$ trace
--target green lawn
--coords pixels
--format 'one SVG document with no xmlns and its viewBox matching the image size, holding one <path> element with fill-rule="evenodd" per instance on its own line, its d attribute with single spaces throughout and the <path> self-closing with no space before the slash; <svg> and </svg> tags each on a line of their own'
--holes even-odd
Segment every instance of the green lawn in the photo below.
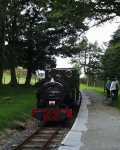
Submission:
<svg viewBox="0 0 120 150">
<path fill-rule="evenodd" d="M 34 106 L 35 107 L 36 100 L 35 95 L 35 89 L 31 87 L 29 88 L 18 87 L 14 88 L 8 87 L 3 87 L 5 88 L 0 88 L 0 130 L 3 130 L 5 128 L 14 126 L 14 121 L 18 120 L 22 121 L 26 120 L 26 119 L 31 117 L 31 110 Z"/>
<path fill-rule="evenodd" d="M 80 89 L 84 90 L 93 91 L 99 93 L 104 94 L 104 87 L 94 87 L 88 86 L 85 84 L 80 84 Z"/>
</svg>

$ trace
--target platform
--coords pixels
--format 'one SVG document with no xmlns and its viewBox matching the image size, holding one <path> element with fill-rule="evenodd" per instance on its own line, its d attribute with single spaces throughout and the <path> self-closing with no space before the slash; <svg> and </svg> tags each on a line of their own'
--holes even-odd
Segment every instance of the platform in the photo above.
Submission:
<svg viewBox="0 0 120 150">
<path fill-rule="evenodd" d="M 87 96 L 83 93 L 82 94 L 82 101 L 81 106 L 78 113 L 77 117 L 71 129 L 67 135 L 66 136 L 61 143 L 61 145 L 58 150 L 80 150 L 80 148 L 82 145 L 81 136 L 82 138 L 82 133 L 86 131 L 87 131 L 88 114 L 88 112 L 87 105 L 91 103 L 90 102 Z"/>
</svg>

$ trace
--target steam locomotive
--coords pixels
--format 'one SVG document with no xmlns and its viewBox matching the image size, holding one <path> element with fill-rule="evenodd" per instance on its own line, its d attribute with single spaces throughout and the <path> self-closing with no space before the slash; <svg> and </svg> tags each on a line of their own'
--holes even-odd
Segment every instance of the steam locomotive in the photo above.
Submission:
<svg viewBox="0 0 120 150">
<path fill-rule="evenodd" d="M 45 122 L 63 121 L 70 120 L 73 118 L 74 109 L 75 109 L 80 106 L 81 101 L 81 97 L 79 89 L 79 74 L 78 70 L 71 68 L 61 68 L 57 68 L 50 70 L 51 69 L 45 70 L 45 79 L 44 79 L 40 82 L 38 86 L 37 97 L 37 108 L 34 108 L 32 111 L 32 116 L 38 120 Z"/>
</svg>

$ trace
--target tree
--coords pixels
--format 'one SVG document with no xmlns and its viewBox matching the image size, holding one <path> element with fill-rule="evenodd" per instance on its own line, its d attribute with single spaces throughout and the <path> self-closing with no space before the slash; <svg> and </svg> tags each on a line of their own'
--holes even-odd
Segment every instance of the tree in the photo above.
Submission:
<svg viewBox="0 0 120 150">
<path fill-rule="evenodd" d="M 37 3 L 33 1 L 29 1 L 24 4 L 24 12 L 22 16 L 21 15 L 22 20 L 21 24 L 22 24 L 21 32 L 21 36 L 25 38 L 20 39 L 22 43 L 24 43 L 22 59 L 20 59 L 20 64 L 25 67 L 26 67 L 28 71 L 26 80 L 26 84 L 29 84 L 30 82 L 31 77 L 31 73 L 35 71 L 35 69 L 39 69 L 44 68 L 51 59 L 51 64 L 55 64 L 52 62 L 55 62 L 53 58 L 56 55 L 62 54 L 65 55 L 70 55 L 70 53 L 74 53 L 74 44 L 77 38 L 77 32 L 76 27 L 69 23 L 67 24 L 63 24 L 63 22 L 56 22 L 56 19 L 60 18 L 59 17 L 59 16 L 54 14 L 56 10 L 52 4 L 51 12 L 50 10 L 49 13 L 46 7 L 47 6 L 42 7 L 43 11 L 41 13 L 41 5 L 37 5 Z M 61 19 L 60 20 L 64 19 L 64 15 Z M 81 26 L 82 30 L 83 26 Z"/>
<path fill-rule="evenodd" d="M 120 25 L 114 34 L 113 34 L 112 38 L 109 43 L 109 47 L 116 46 L 118 44 L 119 46 L 120 42 Z"/>
<path fill-rule="evenodd" d="M 3 71 L 5 64 L 6 59 L 5 54 L 5 32 L 6 18 L 5 20 L 6 16 L 6 10 L 8 2 L 8 0 L 5 1 L 1 0 L 0 3 L 0 21 L 1 19 L 0 24 L 0 87 L 2 84 Z"/>
<path fill-rule="evenodd" d="M 46 57 L 49 53 L 49 57 L 57 54 L 69 55 L 74 54 L 76 49 L 74 46 L 75 43 L 77 38 L 77 33 L 80 32 L 80 33 L 85 31 L 89 28 L 88 27 L 84 21 L 87 18 L 92 19 L 96 19 L 98 23 L 103 22 L 112 18 L 113 18 L 112 13 L 113 12 L 115 12 L 115 8 L 113 11 L 113 7 L 118 6 L 117 3 L 113 3 L 113 1 L 109 2 L 111 3 L 107 3 L 104 1 L 100 1 L 100 0 L 93 2 L 94 1 L 84 2 L 71 0 L 67 1 L 59 0 L 61 1 L 48 1 L 42 2 L 43 5 L 36 1 L 28 1 L 27 4 L 31 6 L 28 15 L 29 13 L 29 18 L 33 19 L 32 22 L 33 20 L 32 28 L 34 27 L 34 29 L 30 29 L 28 31 L 28 38 L 26 38 L 29 42 L 27 43 L 33 43 L 33 45 L 32 45 L 28 48 L 30 53 L 27 55 L 29 56 L 34 54 L 33 50 L 34 48 L 35 51 L 36 47 L 35 45 L 40 45 L 40 47 L 37 46 L 37 54 L 40 54 L 39 57 L 41 58 L 43 53 Z M 37 32 L 33 32 L 33 34 L 30 34 L 31 30 L 35 31 L 37 26 L 39 30 L 40 29 L 39 37 L 44 39 L 45 36 L 46 46 L 45 48 L 43 43 L 42 45 L 39 39 L 37 42 L 37 44 L 35 44 L 36 42 L 32 37 L 36 40 L 36 36 L 34 36 Z M 51 36 L 47 36 L 44 34 L 48 33 L 48 31 L 49 28 L 52 28 L 54 31 L 51 32 Z M 40 20 L 38 16 L 41 14 L 42 14 L 40 26 L 39 26 L 35 24 L 39 22 Z M 31 67 L 33 63 L 33 59 L 29 57 L 27 60 L 31 63 Z M 61 45 L 61 47 L 60 48 L 56 48 L 58 44 L 58 46 Z M 34 61 L 38 64 L 42 64 L 38 62 L 40 61 Z M 26 25 L 30 27 L 29 23 Z M 33 58 L 35 58 L 36 60 L 35 54 Z M 31 38 L 30 42 L 29 38 Z M 44 51 L 48 51 L 47 53 Z M 118 13 L 115 14 L 118 15 Z M 50 50 L 53 49 L 53 51 Z M 62 10 L 64 9 L 65 11 Z M 52 42 L 51 40 L 52 37 Z M 62 40 L 65 39 L 67 40 Z M 70 40 L 73 39 L 75 40 Z M 31 48 L 31 53 L 30 51 Z"/>
<path fill-rule="evenodd" d="M 77 54 L 77 58 L 75 55 L 72 61 L 74 63 L 80 64 L 78 65 L 85 70 L 84 71 L 84 72 L 87 77 L 88 81 L 88 85 L 92 85 L 94 84 L 96 79 L 100 73 L 101 71 L 101 63 L 100 61 L 103 54 L 102 51 L 102 49 L 98 47 L 97 43 L 92 44 L 88 43 L 87 39 L 83 39 L 80 44 L 79 46 L 80 52 L 78 56 Z"/>
<path fill-rule="evenodd" d="M 95 44 L 89 44 L 88 60 L 87 68 L 87 72 L 86 74 L 88 77 L 88 85 L 95 85 L 96 80 L 99 76 L 100 78 L 101 70 L 101 59 L 103 54 L 102 49 L 98 47 L 97 43 L 93 43 Z"/>
<path fill-rule="evenodd" d="M 18 83 L 17 82 L 15 68 L 17 65 L 17 58 L 16 60 L 17 52 L 17 48 L 16 50 L 17 46 L 16 44 L 17 42 L 17 34 L 18 30 L 17 25 L 18 11 L 17 7 L 18 9 L 18 5 L 17 2 L 13 1 L 12 0 L 9 4 L 8 2 L 7 11 L 7 19 L 6 34 L 8 35 L 8 39 L 6 36 L 6 39 L 8 43 L 8 44 L 7 48 L 9 49 L 8 56 L 9 66 L 11 73 L 11 85 L 14 86 Z"/>
<path fill-rule="evenodd" d="M 49 38 L 49 34 L 48 31 L 46 31 L 48 28 L 46 20 L 45 22 L 45 17 L 43 13 L 41 18 L 41 14 L 39 6 L 36 6 L 36 4 L 29 1 L 30 2 L 26 2 L 24 6 L 25 7 L 24 10 L 25 11 L 21 17 L 21 32 L 20 37 L 24 37 L 22 38 L 20 38 L 21 44 L 22 48 L 21 46 L 22 51 L 21 58 L 19 61 L 19 64 L 24 67 L 27 68 L 27 73 L 26 80 L 25 84 L 29 86 L 32 74 L 33 73 L 38 69 L 45 69 L 45 65 L 46 67 L 48 64 L 48 63 L 52 65 L 56 63 L 55 62 L 52 56 L 53 55 L 52 50 L 53 52 L 53 46 L 51 49 L 51 42 L 53 34 Z"/>
<path fill-rule="evenodd" d="M 19 33 L 19 27 L 20 23 L 19 20 L 21 9 L 21 0 L 16 0 L 18 1 L 11 0 L 11 1 L 9 0 L 7 4 L 6 2 L 6 8 L 5 17 L 4 19 L 6 24 L 4 26 L 5 30 L 4 35 L 4 43 L 8 43 L 5 46 L 5 54 L 7 59 L 6 59 L 7 64 L 6 65 L 7 69 L 10 69 L 11 73 L 11 84 L 12 86 L 16 86 L 17 82 L 15 68 L 16 67 L 18 66 L 18 54 L 20 49 L 19 48 L 19 43 L 18 39 Z"/>
<path fill-rule="evenodd" d="M 119 77 L 120 77 L 120 64 L 119 66 L 120 62 L 120 26 L 114 34 L 111 40 L 110 39 L 109 45 L 107 49 L 103 58 L 102 65 L 103 63 L 103 69 L 105 78 L 107 77 L 111 77 L 111 78 L 116 76 Z"/>
<path fill-rule="evenodd" d="M 97 24 L 104 22 L 113 18 L 120 15 L 119 8 L 119 2 L 114 0 L 94 0 L 84 1 L 66 0 L 68 1 L 60 0 L 59 1 L 55 0 L 50 1 L 48 0 L 40 0 L 42 1 L 34 0 L 30 0 L 26 1 L 22 0 L 5 0 L 7 1 L 0 0 L 1 6 L 1 10 L 0 17 L 1 21 L 0 26 L 1 38 L 0 36 L 1 45 L 0 50 L 1 48 L 0 55 L 1 59 L 0 66 L 0 83 L 2 80 L 2 76 L 4 67 L 5 57 L 3 56 L 7 56 L 8 67 L 11 69 L 11 82 L 14 86 L 16 84 L 15 67 L 19 65 L 26 67 L 28 71 L 28 74 L 26 80 L 26 84 L 29 84 L 31 76 L 31 74 L 35 69 L 40 68 L 46 68 L 48 62 L 55 65 L 54 56 L 61 54 L 65 56 L 71 56 L 79 51 L 75 44 L 77 39 L 84 31 L 88 30 L 88 25 L 85 20 L 91 20 L 95 19 Z M 8 41 L 8 45 L 5 48 L 5 42 Z M 4 55 L 5 52 L 4 46 L 8 55 Z M 85 56 L 86 54 L 85 50 L 84 52 Z"/>
<path fill-rule="evenodd" d="M 90 7 L 89 11 L 90 15 L 88 16 L 91 16 L 87 18 L 91 19 L 89 20 L 94 19 L 96 25 L 102 23 L 103 23 L 109 20 L 113 19 L 117 16 L 120 16 L 119 5 L 120 7 L 120 1 L 114 0 L 108 0 L 110 1 L 106 0 L 94 0 L 96 1 L 91 0 L 88 2 Z"/>
</svg>

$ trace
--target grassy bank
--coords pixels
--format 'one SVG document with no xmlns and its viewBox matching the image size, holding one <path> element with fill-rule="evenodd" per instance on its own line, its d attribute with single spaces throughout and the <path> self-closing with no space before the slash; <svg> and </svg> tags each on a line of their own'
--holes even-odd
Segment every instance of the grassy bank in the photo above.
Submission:
<svg viewBox="0 0 120 150">
<path fill-rule="evenodd" d="M 16 87 L 18 88 L 5 87 L 4 88 L 0 88 L 0 130 L 3 130 L 5 128 L 14 126 L 14 122 L 17 120 L 22 121 L 27 120 L 25 119 L 30 118 L 31 114 L 31 110 L 35 105 L 35 89 L 31 87 L 32 88 Z"/>
<path fill-rule="evenodd" d="M 88 86 L 85 84 L 81 84 L 80 87 L 80 89 L 84 90 L 91 91 L 102 94 L 104 94 L 104 87 L 94 87 Z"/>
<path fill-rule="evenodd" d="M 120 111 L 120 93 L 119 91 L 118 103 L 117 101 L 117 106 L 119 109 Z"/>
</svg>

